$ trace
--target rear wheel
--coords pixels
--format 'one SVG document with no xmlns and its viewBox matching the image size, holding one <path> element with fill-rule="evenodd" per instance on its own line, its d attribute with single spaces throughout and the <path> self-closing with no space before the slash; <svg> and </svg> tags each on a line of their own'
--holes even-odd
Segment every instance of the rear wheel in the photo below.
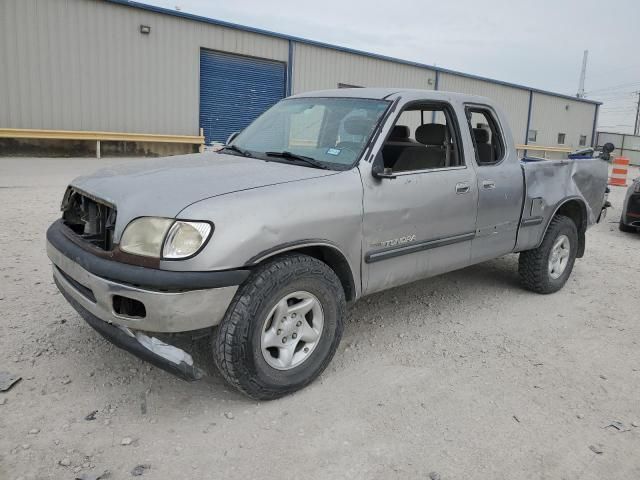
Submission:
<svg viewBox="0 0 640 480">
<path fill-rule="evenodd" d="M 538 293 L 546 294 L 555 292 L 561 289 L 569 278 L 575 261 L 578 244 L 578 235 L 575 223 L 568 217 L 560 215 L 554 217 L 549 226 L 542 243 L 538 248 L 526 251 L 520 253 L 519 262 L 519 273 L 522 284 L 527 288 Z"/>
<path fill-rule="evenodd" d="M 326 367 L 334 355 L 342 335 L 345 306 L 345 294 L 339 279 L 330 267 L 317 259 L 304 255 L 285 255 L 259 267 L 238 291 L 224 318 L 218 328 L 213 340 L 214 359 L 221 373 L 229 383 L 252 398 L 261 399 L 275 399 L 302 388 L 314 380 Z"/>
</svg>

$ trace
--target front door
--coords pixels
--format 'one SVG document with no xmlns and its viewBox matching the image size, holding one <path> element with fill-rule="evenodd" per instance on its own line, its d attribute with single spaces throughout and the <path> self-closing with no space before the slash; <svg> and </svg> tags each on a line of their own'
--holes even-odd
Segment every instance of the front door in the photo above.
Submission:
<svg viewBox="0 0 640 480">
<path fill-rule="evenodd" d="M 379 155 L 383 156 L 385 166 L 396 178 L 377 179 L 363 171 L 364 193 L 363 262 L 364 293 L 370 293 L 468 265 L 471 260 L 471 242 L 475 232 L 478 195 L 475 172 L 472 166 L 465 163 L 459 128 L 450 105 L 412 102 L 400 114 Z"/>
</svg>

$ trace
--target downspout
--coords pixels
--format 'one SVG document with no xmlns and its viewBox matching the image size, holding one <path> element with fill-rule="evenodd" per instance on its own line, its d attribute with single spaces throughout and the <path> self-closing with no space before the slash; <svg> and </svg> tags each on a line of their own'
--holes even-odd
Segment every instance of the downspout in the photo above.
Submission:
<svg viewBox="0 0 640 480">
<path fill-rule="evenodd" d="M 288 54 L 287 71 L 286 92 L 286 96 L 292 95 L 293 91 L 293 69 L 294 47 L 294 43 L 292 40 L 288 40 Z"/>
<path fill-rule="evenodd" d="M 437 91 L 439 87 L 439 70 L 435 70 L 435 75 L 434 90 Z M 432 119 L 431 123 L 435 123 L 436 116 L 436 112 L 434 110 L 432 113 Z"/>
<path fill-rule="evenodd" d="M 599 106 L 601 105 L 596 104 L 595 109 L 593 124 L 591 139 L 591 147 L 595 148 L 596 146 L 597 148 L 597 143 L 595 139 L 596 130 L 598 114 L 599 112 Z"/>
<path fill-rule="evenodd" d="M 528 134 L 530 129 L 532 113 L 533 91 L 531 90 L 530 89 L 529 93 L 528 114 L 525 135 L 524 144 L 528 146 Z M 528 151 L 526 148 L 523 153 L 523 157 L 527 156 Z"/>
</svg>

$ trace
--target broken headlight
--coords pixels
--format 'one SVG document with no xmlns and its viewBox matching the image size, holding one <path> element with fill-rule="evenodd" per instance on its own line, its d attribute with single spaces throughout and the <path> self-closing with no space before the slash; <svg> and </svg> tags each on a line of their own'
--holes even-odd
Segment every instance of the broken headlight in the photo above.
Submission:
<svg viewBox="0 0 640 480">
<path fill-rule="evenodd" d="M 125 229 L 119 245 L 121 250 L 131 254 L 157 258 L 178 259 L 186 258 L 195 255 L 209 238 L 212 230 L 212 224 L 205 222 L 184 221 L 154 217 L 141 217 L 132 221 Z"/>
</svg>

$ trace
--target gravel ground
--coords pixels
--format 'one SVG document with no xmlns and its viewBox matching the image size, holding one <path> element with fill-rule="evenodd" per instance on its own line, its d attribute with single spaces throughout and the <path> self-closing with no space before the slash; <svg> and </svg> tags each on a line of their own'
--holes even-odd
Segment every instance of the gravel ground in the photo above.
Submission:
<svg viewBox="0 0 640 480">
<path fill-rule="evenodd" d="M 305 390 L 281 400 L 258 403 L 231 391 L 216 374 L 196 383 L 186 383 L 144 363 L 105 342 L 69 307 L 53 285 L 44 242 L 45 227 L 59 216 L 58 208 L 65 185 L 74 176 L 126 159 L 0 159 L 0 369 L 22 375 L 22 381 L 0 396 L 0 480 L 94 478 L 107 469 L 111 479 L 126 479 L 137 473 L 148 479 L 294 479 L 627 479 L 640 478 L 640 317 L 640 235 L 619 233 L 617 226 L 624 189 L 613 187 L 609 219 L 588 231 L 586 256 L 577 262 L 572 276 L 561 293 L 541 297 L 519 288 L 514 255 L 368 297 L 350 308 L 344 339 L 332 363 L 319 380 Z"/>
</svg>

